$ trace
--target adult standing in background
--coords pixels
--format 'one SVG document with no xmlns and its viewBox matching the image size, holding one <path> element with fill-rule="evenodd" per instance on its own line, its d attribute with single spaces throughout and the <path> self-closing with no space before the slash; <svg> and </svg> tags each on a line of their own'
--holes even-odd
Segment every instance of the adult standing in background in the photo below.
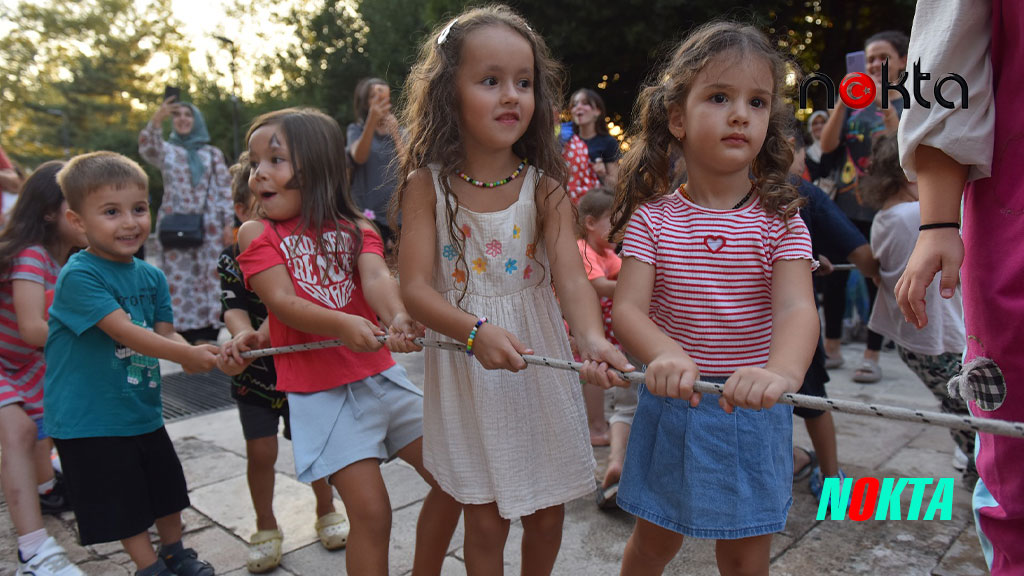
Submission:
<svg viewBox="0 0 1024 576">
<path fill-rule="evenodd" d="M 867 169 L 874 140 L 885 134 L 895 134 L 899 119 L 905 105 L 899 92 L 892 90 L 886 95 L 880 87 L 875 93 L 875 100 L 865 108 L 854 110 L 846 107 L 841 99 L 837 99 L 836 106 L 821 131 L 821 152 L 830 156 L 837 167 L 835 179 L 835 202 L 868 239 L 876 210 L 865 202 L 860 187 L 860 181 Z M 882 65 L 887 61 L 888 82 L 894 85 L 902 72 L 906 69 L 909 38 L 903 32 L 892 30 L 878 33 L 868 38 L 865 43 L 866 72 L 877 87 L 882 86 Z M 826 277 L 823 284 L 825 327 L 825 344 L 828 368 L 837 368 L 844 362 L 840 350 L 843 318 L 846 305 L 846 285 L 849 273 L 844 271 L 834 273 Z M 878 382 L 882 377 L 879 359 L 883 336 L 868 329 L 866 349 L 853 377 L 853 381 L 866 384 Z M 874 305 L 877 288 L 870 280 L 867 285 L 870 306 Z M 888 107 L 882 108 L 882 98 L 888 96 Z"/>
<path fill-rule="evenodd" d="M 596 91 L 586 88 L 582 88 L 575 91 L 570 99 L 570 108 L 573 120 L 576 125 L 576 132 L 586 145 L 589 157 L 595 173 L 605 187 L 614 191 L 618 175 L 620 153 L 618 140 L 609 134 L 605 119 L 607 112 L 603 100 Z"/>
<path fill-rule="evenodd" d="M 13 206 L 24 180 L 20 173 L 6 155 L 2 147 L 0 147 L 0 229 L 6 224 L 6 216 Z"/>
<path fill-rule="evenodd" d="M 909 58 L 932 76 L 920 89 L 932 104 L 930 108 L 915 105 L 906 111 L 899 126 L 900 161 L 909 178 L 918 182 L 921 228 L 913 253 L 896 287 L 897 300 L 907 320 L 921 328 L 928 322 L 924 299 L 927 288 L 941 270 L 940 297 L 954 298 L 957 282 L 961 282 L 967 341 L 964 375 L 975 395 L 964 396 L 974 416 L 1024 422 L 1024 340 L 1020 327 L 1024 322 L 1024 171 L 1020 160 L 1024 152 L 1024 113 L 1019 104 L 1024 78 L 1024 4 L 1015 0 L 921 0 L 916 7 Z M 976 447 L 976 465 L 981 478 L 975 488 L 973 502 L 976 525 L 992 576 L 1024 575 L 1024 475 L 1020 474 L 1024 453 L 1024 440 L 979 432 Z M 953 107 L 942 106 L 935 97 L 935 84 L 955 72 L 966 82 L 966 96 L 955 81 L 942 82 L 941 94 Z M 962 239 L 958 230 L 962 205 Z"/>
<path fill-rule="evenodd" d="M 159 266 L 166 276 L 170 292 L 175 327 L 190 343 L 215 342 L 221 325 L 220 284 L 217 269 L 218 257 L 223 248 L 233 241 L 234 216 L 230 193 L 231 179 L 223 153 L 209 143 L 209 136 L 204 118 L 198 109 L 190 103 L 179 103 L 172 97 L 165 100 L 139 136 L 139 152 L 146 161 L 162 171 L 164 186 L 163 200 L 156 218 L 156 235 L 159 240 L 162 222 L 171 214 L 203 213 L 202 245 L 190 248 L 165 247 L 158 240 L 154 253 Z M 169 140 L 163 141 L 162 125 L 167 116 L 172 116 L 172 131 Z"/>
<path fill-rule="evenodd" d="M 391 110 L 390 89 L 386 82 L 379 78 L 364 78 L 357 84 L 354 95 L 354 110 L 357 121 L 347 127 L 348 152 L 354 164 L 350 190 L 354 202 L 368 219 L 372 220 L 382 233 L 382 238 L 389 249 L 394 246 L 396 234 L 388 225 L 388 210 L 393 192 L 397 187 L 397 164 L 395 160 L 402 136 L 397 120 Z"/>
</svg>

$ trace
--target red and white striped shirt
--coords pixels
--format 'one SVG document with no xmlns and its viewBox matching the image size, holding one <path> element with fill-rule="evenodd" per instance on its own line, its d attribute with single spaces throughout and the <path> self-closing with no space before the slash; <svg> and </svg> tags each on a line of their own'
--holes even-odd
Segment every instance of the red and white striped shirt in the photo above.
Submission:
<svg viewBox="0 0 1024 576">
<path fill-rule="evenodd" d="M 621 256 L 635 258 L 656 268 L 649 314 L 655 324 L 678 343 L 696 363 L 702 375 L 725 378 L 742 366 L 764 366 L 768 359 L 772 328 L 772 267 L 776 261 L 786 259 L 807 259 L 813 262 L 810 237 L 806 226 L 799 216 L 791 217 L 787 225 L 780 216 L 765 214 L 758 201 L 738 210 L 712 210 L 691 203 L 676 192 L 641 206 L 632 217 L 627 227 Z"/>
</svg>

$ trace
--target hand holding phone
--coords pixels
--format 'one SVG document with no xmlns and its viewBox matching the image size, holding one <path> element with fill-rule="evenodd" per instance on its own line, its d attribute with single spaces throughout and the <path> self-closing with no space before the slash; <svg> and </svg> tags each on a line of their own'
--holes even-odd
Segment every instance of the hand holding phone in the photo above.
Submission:
<svg viewBox="0 0 1024 576">
<path fill-rule="evenodd" d="M 174 102 L 180 101 L 180 88 L 169 85 L 165 87 L 164 96 L 165 101 L 169 98 L 174 98 Z"/>
<path fill-rule="evenodd" d="M 866 59 L 864 51 L 858 51 L 854 52 L 846 53 L 846 74 L 857 73 L 866 73 Z"/>
</svg>

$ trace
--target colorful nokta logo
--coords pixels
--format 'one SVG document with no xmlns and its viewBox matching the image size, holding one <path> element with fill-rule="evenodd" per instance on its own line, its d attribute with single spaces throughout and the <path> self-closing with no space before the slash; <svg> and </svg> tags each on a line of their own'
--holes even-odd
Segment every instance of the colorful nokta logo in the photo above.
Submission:
<svg viewBox="0 0 1024 576">
<path fill-rule="evenodd" d="M 939 520 L 951 520 L 955 483 L 953 478 L 878 478 L 866 477 L 855 480 L 850 478 L 825 478 L 816 520 L 842 520 L 846 518 L 856 521 L 864 521 L 873 517 L 877 520 L 934 520 L 937 512 Z M 911 498 L 904 518 L 901 512 L 901 498 L 904 490 L 912 486 Z M 921 509 L 925 499 L 926 488 L 934 484 L 929 501 L 922 517 Z M 831 515 L 825 515 L 831 509 Z"/>
<path fill-rule="evenodd" d="M 904 85 L 908 78 L 908 72 L 903 70 L 895 83 L 890 83 L 888 79 L 888 60 L 881 65 L 881 87 L 877 86 L 870 76 L 862 72 L 853 72 L 844 76 L 839 85 L 839 98 L 851 109 L 862 109 L 874 103 L 878 90 L 881 90 L 881 107 L 886 110 L 889 106 L 889 92 L 894 91 L 900 94 L 906 109 L 911 106 L 910 94 Z M 958 107 L 968 110 L 969 90 L 964 77 L 954 73 L 950 73 L 935 82 L 933 90 L 934 101 L 941 107 L 951 109 Z M 827 108 L 834 109 L 836 102 L 836 87 L 831 78 L 824 74 L 815 72 L 805 77 L 799 87 L 799 108 L 807 108 L 807 90 L 813 84 L 818 83 L 826 89 Z M 931 79 L 931 74 L 921 71 L 919 58 L 912 66 L 914 101 L 925 109 L 931 108 L 932 104 L 922 93 L 921 83 Z M 960 87 L 960 95 L 959 102 L 947 99 L 942 92 L 943 86 L 952 81 Z"/>
</svg>

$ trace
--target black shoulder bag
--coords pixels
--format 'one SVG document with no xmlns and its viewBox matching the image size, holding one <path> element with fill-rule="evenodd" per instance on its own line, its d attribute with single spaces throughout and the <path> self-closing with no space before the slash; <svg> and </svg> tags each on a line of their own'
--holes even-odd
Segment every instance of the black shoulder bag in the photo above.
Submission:
<svg viewBox="0 0 1024 576">
<path fill-rule="evenodd" d="M 212 189 L 212 178 L 215 171 L 216 159 L 215 155 L 211 155 L 211 165 L 208 177 L 208 186 L 201 213 L 190 213 L 176 212 L 165 215 L 160 224 L 159 240 L 163 248 L 180 250 L 196 248 L 202 245 L 204 237 L 204 216 L 208 206 L 209 197 Z"/>
</svg>

